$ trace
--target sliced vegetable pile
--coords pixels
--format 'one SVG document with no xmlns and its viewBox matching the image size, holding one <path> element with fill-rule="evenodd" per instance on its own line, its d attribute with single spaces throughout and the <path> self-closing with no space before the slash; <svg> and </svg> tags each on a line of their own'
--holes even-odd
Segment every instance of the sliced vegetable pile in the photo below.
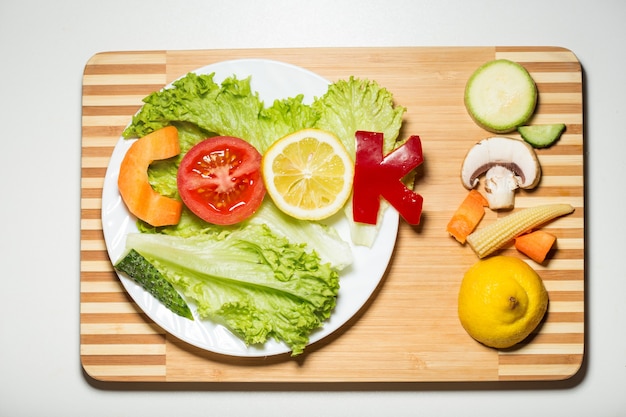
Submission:
<svg viewBox="0 0 626 417">
<path fill-rule="evenodd" d="M 542 172 L 535 150 L 552 146 L 566 129 L 564 124 L 530 125 L 537 104 L 538 90 L 529 72 L 520 64 L 508 60 L 500 59 L 486 62 L 472 74 L 467 83 L 464 97 L 467 111 L 476 124 L 489 132 L 501 135 L 483 139 L 469 149 L 461 167 L 461 183 L 469 192 L 448 223 L 446 231 L 462 245 L 467 242 L 479 259 L 466 273 L 461 282 L 458 295 L 458 313 L 461 324 L 470 336 L 487 346 L 495 348 L 508 348 L 524 340 L 537 326 L 544 317 L 548 304 L 548 294 L 541 278 L 530 265 L 515 257 L 496 255 L 498 251 L 512 243 L 518 251 L 539 264 L 546 263 L 558 237 L 540 228 L 545 224 L 559 217 L 571 214 L 575 209 L 569 204 L 547 204 L 514 211 L 483 227 L 480 223 L 488 206 L 493 211 L 514 209 L 516 189 L 532 189 L 539 186 Z M 522 138 L 501 136 L 516 131 Z M 482 184 L 485 196 L 476 189 Z"/>
<path fill-rule="evenodd" d="M 553 145 L 565 129 L 565 124 L 535 125 L 524 125 L 533 117 L 538 95 L 537 88 L 531 76 L 521 64 L 500 58 L 481 65 L 471 76 L 466 84 L 465 101 L 467 111 L 477 124 L 488 131 L 502 134 L 518 131 L 522 139 L 503 136 L 488 137 L 473 145 L 468 151 L 461 167 L 461 181 L 464 187 L 470 191 L 447 225 L 447 232 L 461 244 L 467 242 L 479 258 L 488 257 L 511 242 L 522 253 L 539 263 L 545 262 L 549 252 L 555 245 L 556 236 L 538 229 L 544 224 L 558 217 L 572 213 L 574 209 L 570 204 L 551 204 L 533 207 L 514 212 L 483 228 L 476 229 L 484 215 L 484 206 L 494 210 L 515 209 L 515 193 L 518 188 L 532 189 L 540 185 L 541 169 L 535 150 Z M 485 197 L 476 189 L 480 184 L 482 174 Z"/>
<path fill-rule="evenodd" d="M 301 96 L 277 100 L 268 108 L 250 88 L 250 78 L 241 80 L 233 76 L 218 84 L 213 81 L 214 74 L 200 75 L 191 72 L 168 88 L 149 95 L 123 134 L 126 139 L 138 138 L 121 165 L 119 187 L 124 201 L 137 219 L 139 232 L 126 236 L 126 255 L 114 266 L 147 287 L 171 285 L 189 301 L 198 317 L 226 325 L 248 345 L 262 344 L 271 338 L 287 343 L 294 356 L 302 353 L 312 331 L 321 326 L 335 307 L 339 286 L 339 273 L 353 262 L 350 246 L 330 227 L 313 220 L 322 220 L 342 211 L 350 224 L 353 244 L 370 246 L 376 235 L 381 195 L 409 222 L 419 223 L 423 199 L 402 179 L 423 160 L 420 138 L 415 135 L 404 143 L 397 140 L 405 108 L 394 105 L 391 94 L 375 82 L 352 78 L 331 84 L 326 94 L 307 106 Z M 379 183 L 363 183 L 375 175 L 395 183 L 388 191 Z M 163 303 L 181 316 L 190 318 L 171 302 Z M 164 143 L 165 153 L 156 152 L 158 138 Z M 176 205 L 179 211 L 170 214 L 169 205 Z M 145 201 L 144 194 L 149 187 L 151 198 Z M 366 159 L 372 150 L 374 159 Z"/>
</svg>

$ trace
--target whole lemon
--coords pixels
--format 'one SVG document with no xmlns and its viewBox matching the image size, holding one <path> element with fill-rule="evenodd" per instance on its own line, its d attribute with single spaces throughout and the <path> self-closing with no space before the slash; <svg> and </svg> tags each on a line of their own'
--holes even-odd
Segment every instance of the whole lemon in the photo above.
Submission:
<svg viewBox="0 0 626 417">
<path fill-rule="evenodd" d="M 548 295 L 542 280 L 535 270 L 519 258 L 507 256 L 495 256 L 477 262 L 465 274 L 459 290 L 458 303 L 458 314 L 462 325 L 470 336 L 487 346 L 497 348 L 508 348 L 524 340 L 538 325 L 546 312 L 548 304 Z"/>
</svg>

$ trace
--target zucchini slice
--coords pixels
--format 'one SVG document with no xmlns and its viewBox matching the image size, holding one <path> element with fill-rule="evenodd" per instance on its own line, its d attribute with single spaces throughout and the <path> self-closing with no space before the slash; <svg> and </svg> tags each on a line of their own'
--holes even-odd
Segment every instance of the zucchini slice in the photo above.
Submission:
<svg viewBox="0 0 626 417">
<path fill-rule="evenodd" d="M 488 62 L 479 67 L 471 76 L 466 85 L 464 99 L 466 108 L 469 114 L 478 125 L 491 132 L 498 133 L 507 133 L 516 130 L 518 126 L 525 124 L 531 117 L 535 110 L 538 95 L 536 86 L 534 81 L 526 69 L 518 63 L 504 59 L 496 59 Z"/>
</svg>

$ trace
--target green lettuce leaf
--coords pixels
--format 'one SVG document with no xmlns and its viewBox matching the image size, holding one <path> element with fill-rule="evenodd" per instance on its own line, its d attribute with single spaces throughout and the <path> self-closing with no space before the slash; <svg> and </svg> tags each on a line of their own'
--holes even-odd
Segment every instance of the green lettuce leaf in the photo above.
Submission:
<svg viewBox="0 0 626 417">
<path fill-rule="evenodd" d="M 285 237 L 292 242 L 300 244 L 306 244 L 306 250 L 313 251 L 321 258 L 322 262 L 331 264 L 334 269 L 343 270 L 354 262 L 351 246 L 342 238 L 334 228 L 319 222 L 297 220 L 285 214 L 273 204 L 272 200 L 267 197 L 259 210 L 246 222 L 250 224 L 263 224 L 269 227 L 275 234 Z"/>
<path fill-rule="evenodd" d="M 303 95 L 274 101 L 269 108 L 260 99 L 257 93 L 251 90 L 249 77 L 241 80 L 234 76 L 227 78 L 219 85 L 213 80 L 214 74 L 201 74 L 189 73 L 173 83 L 171 87 L 152 93 L 144 99 L 144 104 L 140 110 L 133 118 L 131 123 L 123 132 L 124 138 L 141 137 L 153 131 L 176 122 L 192 123 L 204 132 L 210 132 L 214 135 L 234 136 L 247 140 L 262 153 L 277 139 L 289 133 L 305 128 L 312 127 L 318 116 L 311 107 L 303 103 Z"/>
<path fill-rule="evenodd" d="M 214 225 L 201 219 L 184 207 L 181 214 L 181 218 L 178 224 L 169 226 L 155 227 L 141 221 L 137 223 L 139 231 L 143 233 L 155 233 L 188 238 L 196 236 L 204 236 L 208 238 L 221 239 L 236 231 L 249 225 L 264 225 L 271 229 L 274 234 L 287 239 L 294 244 L 306 244 L 305 250 L 315 253 L 325 263 L 329 263 L 335 270 L 343 270 L 354 262 L 352 250 L 349 244 L 339 235 L 335 229 L 319 222 L 307 221 L 295 219 L 285 214 L 276 207 L 270 199 L 266 198 L 259 209 L 251 218 L 237 225 L 225 226 Z"/>
<path fill-rule="evenodd" d="M 347 80 L 340 80 L 330 85 L 326 94 L 313 102 L 312 106 L 318 114 L 319 118 L 315 127 L 335 133 L 341 140 L 353 159 L 355 154 L 355 132 L 360 130 L 365 131 L 380 132 L 384 133 L 384 151 L 385 155 L 396 148 L 405 108 L 401 106 L 395 106 L 392 94 L 373 80 L 364 80 L 351 77 Z"/>
<path fill-rule="evenodd" d="M 199 315 L 219 323 L 223 323 L 250 345 L 266 342 L 270 337 L 285 342 L 291 349 L 294 356 L 301 353 L 308 342 L 310 333 L 321 326 L 334 309 L 339 288 L 338 272 L 328 264 L 323 264 L 315 252 L 307 251 L 304 244 L 292 244 L 286 238 L 275 235 L 265 224 L 251 224 L 224 236 L 199 235 L 188 238 L 158 234 L 135 233 L 127 236 L 127 250 L 134 249 L 153 264 L 161 274 L 195 304 Z"/>
</svg>

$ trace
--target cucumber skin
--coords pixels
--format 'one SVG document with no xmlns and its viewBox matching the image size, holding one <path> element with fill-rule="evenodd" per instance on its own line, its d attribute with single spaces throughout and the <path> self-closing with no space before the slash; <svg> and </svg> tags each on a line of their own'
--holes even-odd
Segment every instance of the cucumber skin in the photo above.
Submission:
<svg viewBox="0 0 626 417">
<path fill-rule="evenodd" d="M 519 63 L 506 59 L 494 59 L 483 64 L 473 72 L 466 84 L 464 95 L 464 102 L 467 112 L 476 124 L 487 131 L 498 134 L 503 134 L 512 132 L 525 123 L 532 117 L 536 109 L 538 94 L 536 84 L 528 71 Z M 532 104 L 529 108 L 526 114 L 522 116 L 517 120 L 509 124 L 503 125 L 492 124 L 491 121 L 476 113 L 473 104 L 472 91 L 472 87 L 474 80 L 482 75 L 486 71 L 498 65 L 507 65 L 511 67 L 517 68 L 520 74 L 524 74 L 532 88 L 531 100 Z"/>
<path fill-rule="evenodd" d="M 517 129 L 523 139 L 535 148 L 546 148 L 551 146 L 559 139 L 566 127 L 565 124 L 550 124 L 548 125 L 537 125 L 521 126 Z"/>
<path fill-rule="evenodd" d="M 158 270 L 147 260 L 132 248 L 125 257 L 124 257 L 115 265 L 115 269 L 125 273 L 141 286 L 170 310 L 176 314 L 187 319 L 194 320 L 192 313 L 187 304 L 170 282 L 166 280 Z"/>
</svg>

